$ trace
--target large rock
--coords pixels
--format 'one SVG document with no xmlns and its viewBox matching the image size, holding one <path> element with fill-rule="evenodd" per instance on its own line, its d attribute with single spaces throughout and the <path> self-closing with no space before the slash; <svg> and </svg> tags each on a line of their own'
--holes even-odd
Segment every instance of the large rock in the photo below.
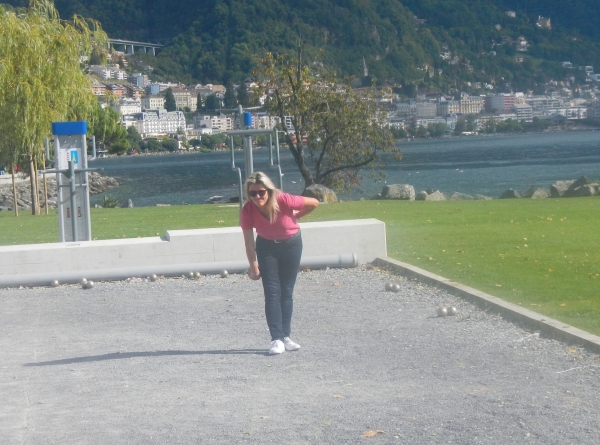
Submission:
<svg viewBox="0 0 600 445">
<path fill-rule="evenodd" d="M 415 191 L 413 186 L 408 184 L 390 184 L 383 187 L 381 194 L 381 198 L 384 199 L 410 200 L 415 200 Z"/>
<path fill-rule="evenodd" d="M 329 203 L 337 202 L 338 200 L 337 196 L 334 191 L 320 184 L 314 184 L 304 189 L 302 195 L 306 197 L 311 197 L 316 199 L 320 202 Z"/>
<path fill-rule="evenodd" d="M 550 196 L 550 192 L 546 189 L 540 188 L 538 187 L 532 186 L 528 189 L 521 195 L 523 198 L 540 199 L 548 198 Z"/>
<path fill-rule="evenodd" d="M 455 192 L 450 198 L 451 201 L 473 200 L 475 199 L 473 196 L 465 194 L 459 192 Z"/>
<path fill-rule="evenodd" d="M 576 188 L 572 190 L 570 189 L 562 196 L 569 197 L 578 197 L 593 196 L 598 194 L 598 190 L 600 186 L 597 184 L 587 184 Z"/>
<path fill-rule="evenodd" d="M 508 199 L 521 198 L 521 197 L 517 191 L 511 188 L 510 188 L 504 192 L 499 198 L 500 199 Z"/>
<path fill-rule="evenodd" d="M 550 195 L 554 198 L 561 197 L 569 190 L 570 186 L 574 184 L 576 180 L 569 180 L 567 181 L 557 181 L 552 184 L 550 188 Z"/>
<path fill-rule="evenodd" d="M 581 188 L 586 186 L 591 185 L 590 179 L 584 176 L 582 176 L 576 180 L 570 185 L 568 189 L 563 195 L 563 197 L 572 197 L 587 196 L 591 196 L 595 194 L 593 190 Z M 594 193 L 590 194 L 586 194 L 590 192 L 590 191 Z"/>
<path fill-rule="evenodd" d="M 443 201 L 447 200 L 446 196 L 441 192 L 439 190 L 435 190 L 430 192 L 427 190 L 432 190 L 430 189 L 426 190 L 428 191 L 423 191 L 419 192 L 414 199 L 418 200 L 429 201 Z"/>
</svg>

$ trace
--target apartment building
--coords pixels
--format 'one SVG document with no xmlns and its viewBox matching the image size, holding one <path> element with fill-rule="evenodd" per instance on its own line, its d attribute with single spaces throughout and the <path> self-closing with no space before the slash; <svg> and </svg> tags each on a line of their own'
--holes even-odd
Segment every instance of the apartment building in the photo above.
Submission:
<svg viewBox="0 0 600 445">
<path fill-rule="evenodd" d="M 92 92 L 95 96 L 104 96 L 106 93 L 106 85 L 94 79 L 90 80 L 91 84 Z"/>
<path fill-rule="evenodd" d="M 461 93 L 460 106 L 460 114 L 478 114 L 484 110 L 484 98 L 481 96 L 470 96 L 465 93 Z"/>
<path fill-rule="evenodd" d="M 119 68 L 112 66 L 92 65 L 89 69 L 91 73 L 95 74 L 102 79 L 108 80 L 106 79 L 127 80 L 127 73 Z"/>
<path fill-rule="evenodd" d="M 515 104 L 511 109 L 517 116 L 517 120 L 521 122 L 533 122 L 533 110 L 531 106 L 527 104 Z"/>
<path fill-rule="evenodd" d="M 141 100 L 132 98 L 121 98 L 118 103 L 111 105 L 111 108 L 117 112 L 122 115 L 127 115 L 141 113 L 142 109 L 141 108 Z"/>
<path fill-rule="evenodd" d="M 485 111 L 490 112 L 498 112 L 506 110 L 510 110 L 515 103 L 515 96 L 510 94 L 499 94 L 491 96 L 484 96 L 484 107 Z"/>
<path fill-rule="evenodd" d="M 135 114 L 129 116 L 133 117 L 132 125 L 134 125 L 142 137 L 146 137 L 154 135 L 175 134 L 179 130 L 186 131 L 186 123 L 184 114 L 180 111 L 168 112 L 163 109 L 157 109 L 155 110 L 147 110 L 143 112 Z M 131 121 L 130 117 L 124 121 Z"/>
<path fill-rule="evenodd" d="M 195 91 L 191 91 L 187 89 L 179 88 L 171 88 L 173 95 L 175 99 L 177 109 L 182 110 L 185 108 L 189 108 L 190 110 L 195 111 L 197 107 L 197 94 Z"/>
<path fill-rule="evenodd" d="M 163 95 L 150 95 L 141 98 L 141 107 L 142 111 L 149 110 L 164 109 L 165 100 Z"/>
<path fill-rule="evenodd" d="M 194 117 L 194 129 L 212 129 L 212 134 L 220 133 L 224 133 L 230 130 L 234 130 L 234 125 L 233 120 L 230 116 L 222 115 L 217 116 L 205 115 L 198 115 Z"/>
<path fill-rule="evenodd" d="M 444 100 L 437 103 L 438 109 L 438 116 L 445 116 L 454 115 L 460 113 L 460 102 L 455 100 Z"/>
</svg>

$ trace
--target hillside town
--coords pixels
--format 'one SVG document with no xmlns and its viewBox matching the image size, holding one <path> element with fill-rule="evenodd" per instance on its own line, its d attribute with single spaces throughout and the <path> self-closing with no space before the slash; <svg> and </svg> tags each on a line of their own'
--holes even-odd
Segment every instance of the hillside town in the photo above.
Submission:
<svg viewBox="0 0 600 445">
<path fill-rule="evenodd" d="M 481 94 L 456 91 L 451 94 L 444 94 L 438 91 L 418 91 L 411 99 L 390 88 L 380 90 L 377 100 L 386 111 L 388 127 L 410 137 L 436 137 L 453 134 L 477 134 L 505 121 L 522 123 L 545 122 L 545 126 L 567 125 L 578 120 L 600 118 L 600 74 L 595 74 L 592 66 L 573 67 L 570 62 L 563 62 L 564 67 L 585 72 L 586 83 L 576 82 L 575 76 L 559 81 L 548 81 L 544 95 L 534 95 L 533 91 L 501 93 L 493 92 L 499 90 L 510 90 L 510 84 L 498 85 L 476 83 L 465 85 L 472 91 L 486 91 Z M 114 63 L 107 65 L 90 65 L 88 71 L 92 91 L 104 106 L 109 106 L 120 114 L 124 128 L 134 127 L 143 139 L 170 136 L 180 140 L 201 139 L 203 135 L 221 134 L 239 127 L 236 112 L 220 112 L 227 91 L 224 85 L 206 84 L 188 85 L 172 82 L 151 82 L 148 75 L 140 72 L 127 74 L 127 55 L 118 52 Z M 252 127 L 256 129 L 272 128 L 281 123 L 279 117 L 270 115 L 265 111 L 253 111 Z M 249 96 L 257 85 L 253 79 L 247 79 L 243 85 L 233 85 L 236 91 L 243 87 Z M 167 112 L 165 104 L 166 91 L 172 92 L 176 106 L 175 110 Z M 214 108 L 206 107 L 207 99 L 212 96 L 215 104 Z M 368 70 L 363 61 L 363 78 L 368 77 Z M 291 121 L 286 118 L 285 127 L 291 132 Z M 440 57 L 452 57 L 447 53 L 442 53 Z M 462 119 L 464 125 L 456 129 Z"/>
</svg>

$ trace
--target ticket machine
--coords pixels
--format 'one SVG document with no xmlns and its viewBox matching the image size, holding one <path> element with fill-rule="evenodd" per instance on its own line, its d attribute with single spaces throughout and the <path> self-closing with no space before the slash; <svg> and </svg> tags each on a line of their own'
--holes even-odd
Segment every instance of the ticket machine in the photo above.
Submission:
<svg viewBox="0 0 600 445">
<path fill-rule="evenodd" d="M 75 122 L 57 122 L 52 124 L 52 131 L 54 139 L 54 156 L 55 170 L 46 170 L 46 173 L 56 172 L 57 194 L 57 205 L 59 225 L 59 234 L 60 242 L 79 241 L 91 241 L 91 229 L 88 176 L 87 172 L 97 169 L 89 169 L 87 165 L 87 146 L 86 142 L 87 124 L 84 120 Z M 46 150 L 46 157 L 50 158 L 48 144 Z"/>
</svg>

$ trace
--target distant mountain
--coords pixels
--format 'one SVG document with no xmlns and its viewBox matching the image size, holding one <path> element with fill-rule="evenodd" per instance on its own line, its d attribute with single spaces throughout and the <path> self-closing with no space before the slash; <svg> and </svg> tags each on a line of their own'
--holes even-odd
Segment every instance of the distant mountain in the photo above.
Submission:
<svg viewBox="0 0 600 445">
<path fill-rule="evenodd" d="M 150 62 L 155 68 L 154 75 L 160 78 L 178 80 L 188 83 L 238 81 L 250 75 L 257 58 L 266 51 L 287 52 L 301 39 L 309 55 L 321 50 L 319 62 L 334 69 L 341 75 L 362 78 L 364 56 L 369 73 L 380 84 L 397 85 L 415 83 L 448 91 L 452 86 L 493 84 L 508 88 L 540 90 L 549 79 L 562 80 L 570 76 L 581 78 L 581 73 L 563 68 L 559 62 L 568 61 L 576 65 L 592 65 L 600 69 L 600 7 L 597 0 L 243 0 L 180 0 L 176 2 L 163 0 L 56 0 L 55 4 L 64 19 L 75 13 L 99 20 L 111 37 L 163 43 L 167 45 L 160 55 Z M 14 6 L 25 6 L 26 0 L 3 1 Z M 547 22 L 536 23 L 540 16 L 550 18 L 550 30 Z M 505 13 L 510 10 L 517 12 L 514 18 Z"/>
</svg>

